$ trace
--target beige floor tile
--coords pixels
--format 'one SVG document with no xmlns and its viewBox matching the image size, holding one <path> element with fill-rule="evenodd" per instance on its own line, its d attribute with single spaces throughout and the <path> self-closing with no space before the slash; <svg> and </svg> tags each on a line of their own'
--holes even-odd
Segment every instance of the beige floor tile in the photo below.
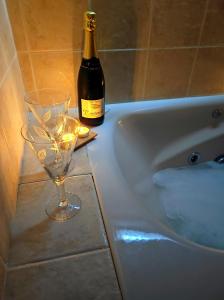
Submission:
<svg viewBox="0 0 224 300">
<path fill-rule="evenodd" d="M 48 300 L 52 299 L 57 300 L 91 300 L 95 299 L 100 300 L 122 300 L 121 296 L 109 251 L 105 249 L 100 251 L 67 257 L 59 260 L 49 261 L 39 264 L 31 265 L 24 268 L 21 268 L 9 271 L 7 279 L 6 292 L 6 300 Z"/>
<path fill-rule="evenodd" d="M 57 257 L 88 251 L 94 249 L 106 247 L 107 245 L 104 229 L 98 205 L 98 201 L 91 175 L 84 175 L 67 178 L 65 182 L 66 191 L 77 194 L 82 201 L 82 207 L 80 212 L 73 218 L 65 222 L 58 222 L 50 220 L 45 213 L 45 204 L 56 192 L 56 188 L 51 180 L 36 183 L 24 184 L 20 185 L 17 204 L 17 212 L 11 227 L 12 237 L 9 260 L 9 265 L 15 265 Z"/>
</svg>

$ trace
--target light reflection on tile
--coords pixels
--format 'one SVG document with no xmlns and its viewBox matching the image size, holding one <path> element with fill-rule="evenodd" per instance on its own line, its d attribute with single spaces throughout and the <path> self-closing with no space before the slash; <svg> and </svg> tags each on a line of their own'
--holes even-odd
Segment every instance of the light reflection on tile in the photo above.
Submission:
<svg viewBox="0 0 224 300">
<path fill-rule="evenodd" d="M 173 240 L 161 234 L 157 233 L 151 233 L 140 231 L 126 229 L 122 230 L 122 229 L 118 231 L 117 230 L 116 238 L 117 240 L 122 241 L 126 243 L 130 243 L 134 242 L 137 243 L 146 243 L 152 241 L 173 241 Z"/>
<path fill-rule="evenodd" d="M 7 181 L 4 185 L 4 187 L 7 191 L 6 196 L 8 193 L 8 199 L 7 208 L 12 215 L 15 211 L 16 201 L 17 188 L 19 176 L 20 169 L 21 157 L 23 149 L 23 140 L 20 133 L 20 129 L 25 119 L 23 99 L 23 85 L 21 80 L 21 76 L 17 60 L 15 60 L 10 69 L 0 89 L 1 104 L 4 109 L 0 109 L 0 116 L 1 136 L 4 136 L 5 140 L 4 145 L 2 143 L 1 150 L 1 159 L 2 157 L 1 169 L 4 173 L 2 181 L 6 180 Z"/>
<path fill-rule="evenodd" d="M 81 47 L 82 30 L 83 20 L 83 13 L 87 6 L 87 0 L 81 0 L 77 1 L 71 0 L 56 0 L 58 1 L 50 0 L 46 1 L 40 0 L 16 0 L 21 2 L 21 8 L 23 13 L 25 26 L 31 50 L 41 50 L 76 49 L 80 49 Z"/>
<path fill-rule="evenodd" d="M 2 0 L 0 2 L 0 83 L 4 75 L 16 52 L 14 44 L 12 35 L 9 21 L 7 16 L 7 12 L 4 5 Z"/>
<path fill-rule="evenodd" d="M 78 72 L 80 66 L 81 58 L 81 52 L 64 51 L 66 52 L 49 52 L 33 53 L 31 57 L 33 65 L 35 75 L 36 83 L 38 89 L 47 88 L 57 88 L 65 91 L 70 93 L 72 98 L 71 104 L 72 106 L 76 105 L 77 99 L 77 94 L 76 87 Z"/>
</svg>

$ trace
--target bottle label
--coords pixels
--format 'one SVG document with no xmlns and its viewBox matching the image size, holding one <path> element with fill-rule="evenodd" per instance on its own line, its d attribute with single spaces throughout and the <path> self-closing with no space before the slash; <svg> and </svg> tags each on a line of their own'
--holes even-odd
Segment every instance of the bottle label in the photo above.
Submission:
<svg viewBox="0 0 224 300">
<path fill-rule="evenodd" d="M 98 118 L 104 115 L 104 98 L 100 99 L 94 100 L 89 100 L 81 99 L 82 117 L 91 119 Z"/>
</svg>

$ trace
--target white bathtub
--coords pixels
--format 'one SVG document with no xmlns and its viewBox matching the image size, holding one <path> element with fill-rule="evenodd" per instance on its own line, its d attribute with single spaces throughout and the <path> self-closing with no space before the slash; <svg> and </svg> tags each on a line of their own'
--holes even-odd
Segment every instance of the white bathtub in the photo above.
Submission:
<svg viewBox="0 0 224 300">
<path fill-rule="evenodd" d="M 224 96 L 215 96 L 140 102 L 109 105 L 104 124 L 96 129 L 98 136 L 96 140 L 88 145 L 88 151 L 105 224 L 111 247 L 116 268 L 124 299 L 131 300 L 184 299 L 189 300 L 224 300 L 224 249 L 198 243 L 179 234 L 170 228 L 159 214 L 158 209 L 153 201 L 152 178 L 155 173 L 166 168 L 188 165 L 188 157 L 193 152 L 200 153 L 200 162 L 212 160 L 220 154 L 224 154 L 224 114 L 216 118 L 211 117 L 214 110 L 218 108 L 224 111 Z"/>
</svg>

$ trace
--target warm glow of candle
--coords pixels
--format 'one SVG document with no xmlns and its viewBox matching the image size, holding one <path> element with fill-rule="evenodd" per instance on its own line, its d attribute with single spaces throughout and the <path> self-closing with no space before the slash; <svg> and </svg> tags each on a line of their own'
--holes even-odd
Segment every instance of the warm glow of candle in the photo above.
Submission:
<svg viewBox="0 0 224 300">
<path fill-rule="evenodd" d="M 79 127 L 78 136 L 79 138 L 83 138 L 88 136 L 90 131 L 88 127 L 81 126 Z"/>
<path fill-rule="evenodd" d="M 60 145 L 61 150 L 67 150 L 65 151 L 71 150 L 74 144 L 76 139 L 76 135 L 72 133 L 67 133 L 63 135 L 61 140 Z"/>
<path fill-rule="evenodd" d="M 68 134 L 64 134 L 62 138 L 62 141 L 65 142 L 71 142 L 75 140 L 75 134 L 71 133 L 66 133 Z"/>
</svg>

